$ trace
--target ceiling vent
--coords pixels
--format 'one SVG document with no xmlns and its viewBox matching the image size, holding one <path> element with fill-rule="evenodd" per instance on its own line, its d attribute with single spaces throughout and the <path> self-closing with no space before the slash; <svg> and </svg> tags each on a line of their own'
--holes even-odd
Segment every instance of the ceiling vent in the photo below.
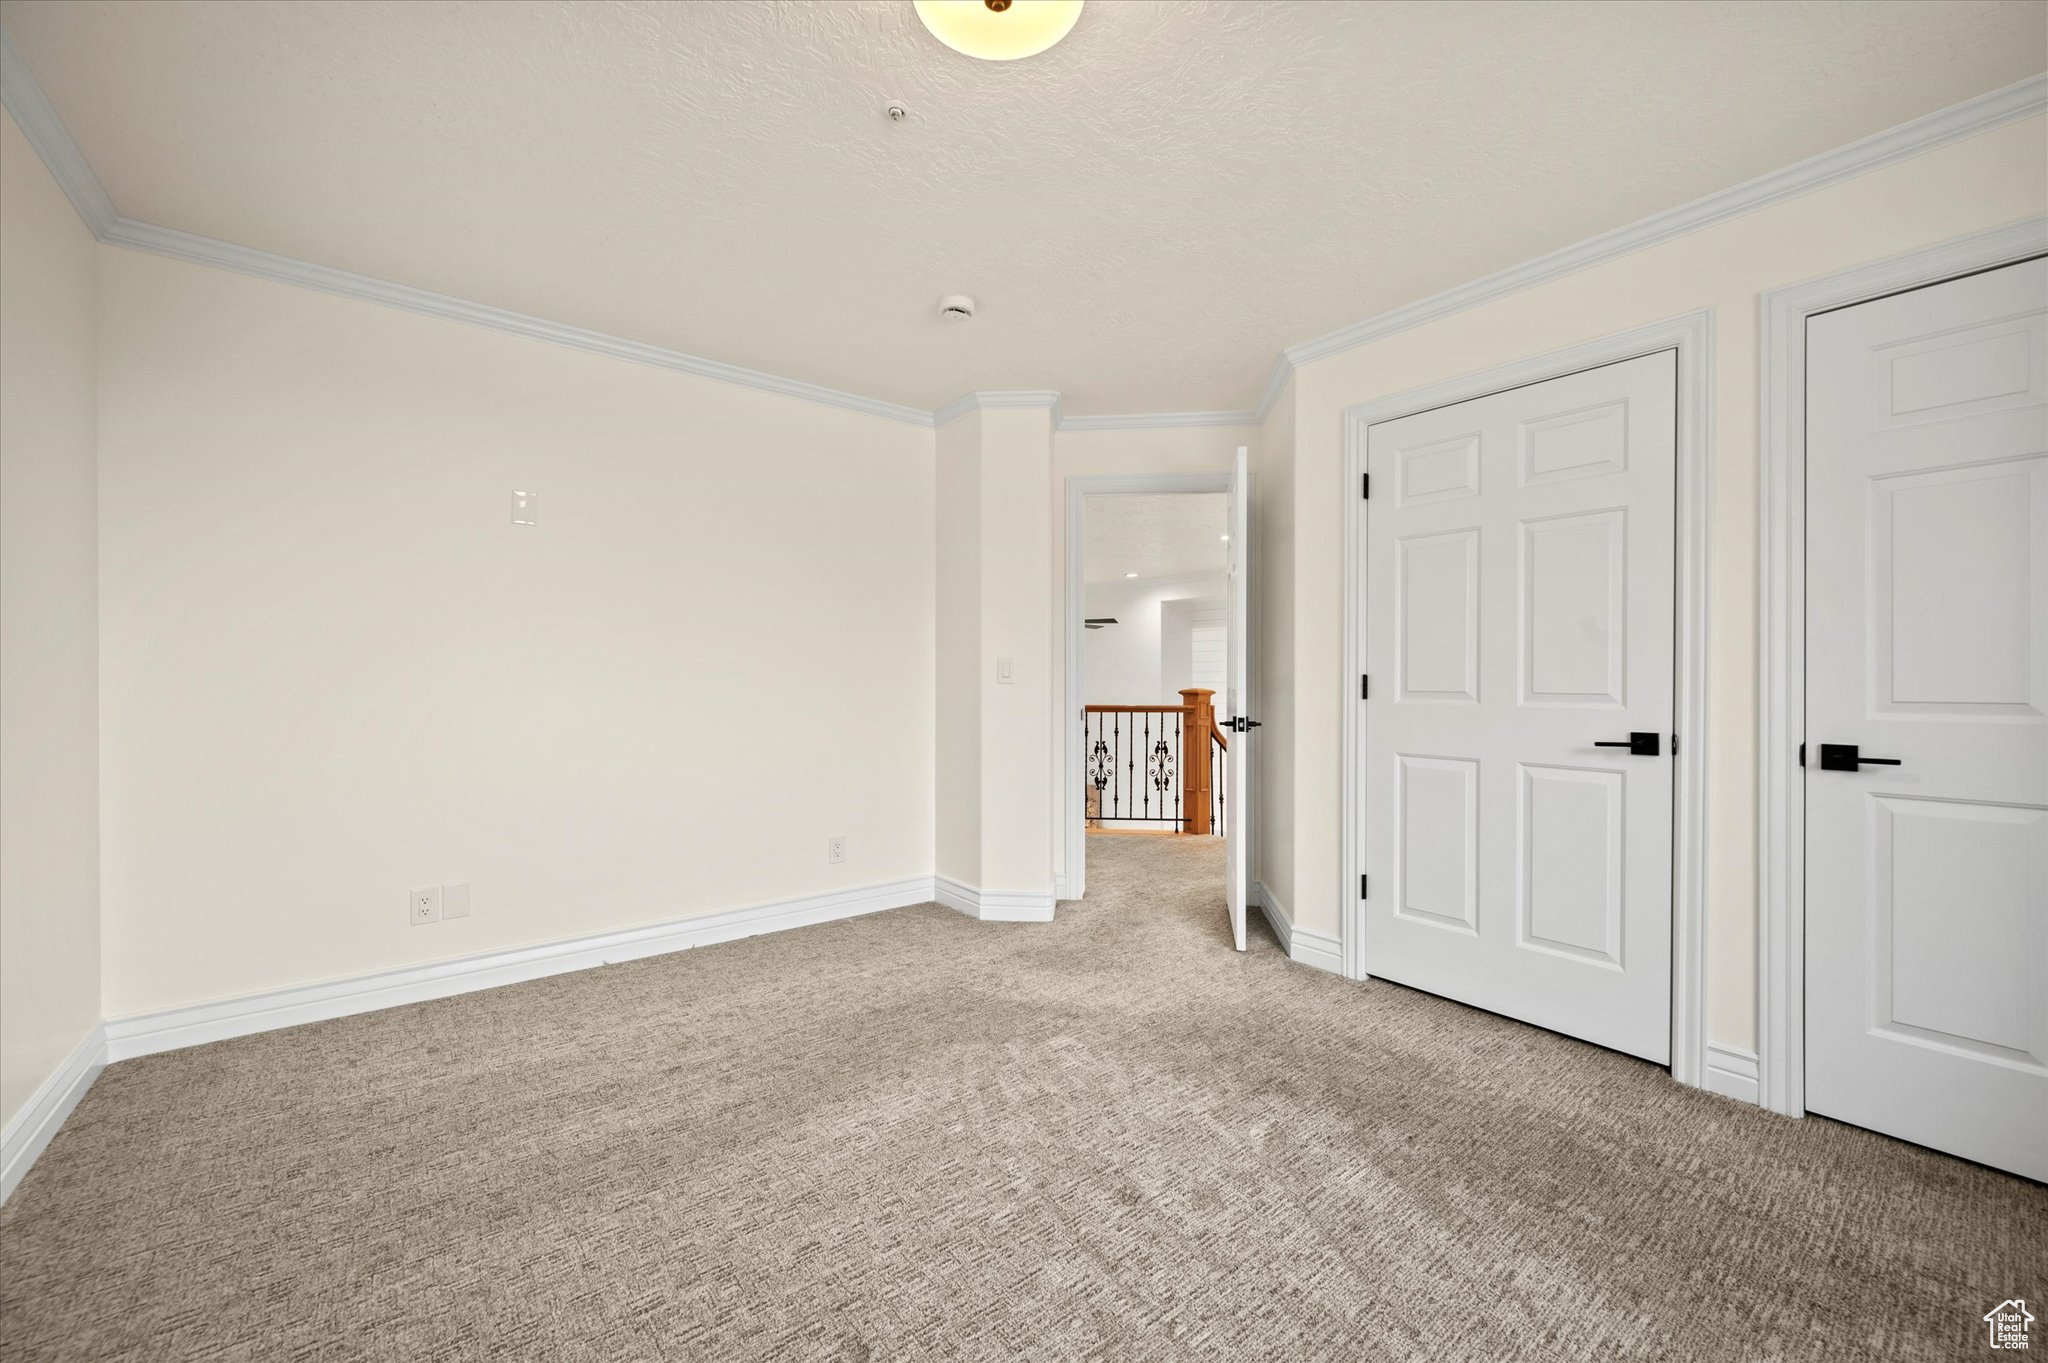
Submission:
<svg viewBox="0 0 2048 1363">
<path fill-rule="evenodd" d="M 940 318 L 955 322 L 969 320 L 975 315 L 975 302 L 971 297 L 960 295 L 953 295 L 941 299 L 938 305 Z"/>
</svg>

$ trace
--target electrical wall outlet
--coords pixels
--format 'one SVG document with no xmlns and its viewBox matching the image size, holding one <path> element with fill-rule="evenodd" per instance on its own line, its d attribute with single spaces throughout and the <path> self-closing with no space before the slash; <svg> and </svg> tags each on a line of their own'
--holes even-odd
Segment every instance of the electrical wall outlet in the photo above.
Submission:
<svg viewBox="0 0 2048 1363">
<path fill-rule="evenodd" d="M 441 917 L 446 921 L 470 916 L 470 887 L 468 883 L 443 884 L 440 888 L 442 900 Z"/>
<path fill-rule="evenodd" d="M 442 887 L 437 885 L 415 889 L 410 893 L 409 904 L 410 922 L 414 925 L 421 925 L 438 921 L 442 918 Z"/>
<path fill-rule="evenodd" d="M 842 835 L 830 837 L 828 841 L 828 864 L 843 864 L 846 859 L 846 838 Z"/>
</svg>

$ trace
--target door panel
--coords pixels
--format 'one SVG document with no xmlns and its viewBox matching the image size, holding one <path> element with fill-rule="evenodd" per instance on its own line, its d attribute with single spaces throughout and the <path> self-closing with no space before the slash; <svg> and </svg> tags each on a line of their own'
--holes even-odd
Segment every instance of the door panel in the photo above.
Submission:
<svg viewBox="0 0 2048 1363">
<path fill-rule="evenodd" d="M 1394 682 L 1362 702 L 1366 971 L 1661 1062 L 1669 1060 L 1673 772 L 1672 763 L 1676 355 L 1668 351 L 1373 426 L 1368 435 L 1368 470 L 1394 494 L 1367 502 L 1365 669 Z M 1659 756 L 1598 746 L 1636 731 L 1658 736 Z"/>
<path fill-rule="evenodd" d="M 1524 704 L 1590 704 L 1623 707 L 1622 684 L 1627 643 L 1624 589 L 1626 566 L 1626 508 L 1524 522 L 1520 630 Z"/>
<path fill-rule="evenodd" d="M 1478 651 L 1478 531 L 1468 528 L 1441 534 L 1403 539 L 1398 549 L 1401 586 L 1399 675 L 1404 698 L 1476 703 Z"/>
<path fill-rule="evenodd" d="M 1880 479 L 1873 483 L 1873 560 L 1891 568 L 1871 581 L 1876 668 L 1873 679 L 1882 707 L 1912 706 L 1920 713 L 1981 714 L 1984 706 L 2004 706 L 2012 714 L 2042 713 L 2041 679 L 2033 664 L 2029 618 L 2048 559 L 2032 551 L 2048 460 L 2034 458 Z M 1956 602 L 1973 603 L 1970 610 L 1954 610 Z"/>
<path fill-rule="evenodd" d="M 1830 771 L 1811 759 L 1806 770 L 1806 1108 L 2036 1178 L 2048 1178 L 2048 262 L 2034 260 L 1810 318 L 1807 331 L 1807 746 L 1855 743 L 1860 756 L 1897 762 Z"/>
<path fill-rule="evenodd" d="M 1466 931 L 1476 931 L 1477 867 L 1477 762 L 1463 760 L 1401 755 L 1397 755 L 1401 775 L 1399 899 L 1397 914 Z"/>
<path fill-rule="evenodd" d="M 1525 947 L 1553 951 L 1614 968 L 1621 968 L 1623 826 L 1625 772 L 1522 765 L 1522 815 L 1520 846 L 1519 943 Z"/>
</svg>

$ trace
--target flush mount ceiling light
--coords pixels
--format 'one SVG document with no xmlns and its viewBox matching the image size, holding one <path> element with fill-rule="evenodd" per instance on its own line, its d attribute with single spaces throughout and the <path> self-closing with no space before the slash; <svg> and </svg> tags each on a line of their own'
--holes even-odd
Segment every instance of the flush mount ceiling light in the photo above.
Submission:
<svg viewBox="0 0 2048 1363">
<path fill-rule="evenodd" d="M 945 45 L 968 56 L 993 61 L 1008 61 L 1035 55 L 1058 43 L 1075 26 L 1084 0 L 914 0 L 914 8 L 926 28 Z"/>
</svg>

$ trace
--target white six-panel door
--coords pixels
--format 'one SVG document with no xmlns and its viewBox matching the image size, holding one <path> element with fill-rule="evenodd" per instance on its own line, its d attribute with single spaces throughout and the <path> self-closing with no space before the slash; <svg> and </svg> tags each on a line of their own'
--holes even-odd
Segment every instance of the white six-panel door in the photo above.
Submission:
<svg viewBox="0 0 2048 1363">
<path fill-rule="evenodd" d="M 1364 828 L 1364 965 L 1367 972 L 1662 1063 L 1670 1060 L 1673 804 L 1676 352 L 1666 351 L 1371 426 L 1364 573 L 1366 698 L 1360 780 Z M 1656 756 L 1630 751 L 1632 733 L 1656 740 Z"/>
<path fill-rule="evenodd" d="M 1813 317 L 1807 331 L 1805 1068 L 1807 1109 L 2040 1179 L 2048 1179 L 2048 261 L 2033 260 Z M 1824 768 L 1822 745 L 1856 745 L 1856 764 L 1838 749 Z"/>
</svg>

